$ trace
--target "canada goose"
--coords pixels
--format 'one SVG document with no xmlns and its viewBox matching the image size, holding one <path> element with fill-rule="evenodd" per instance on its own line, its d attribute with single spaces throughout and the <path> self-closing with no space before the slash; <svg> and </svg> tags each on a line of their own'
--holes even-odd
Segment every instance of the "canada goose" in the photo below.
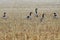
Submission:
<svg viewBox="0 0 60 40">
<path fill-rule="evenodd" d="M 44 18 L 44 12 L 42 15 L 42 18 Z"/>
<path fill-rule="evenodd" d="M 3 18 L 6 19 L 7 19 L 6 12 L 3 13 Z"/>
<path fill-rule="evenodd" d="M 41 19 L 39 20 L 42 22 L 44 18 L 44 14 L 45 15 L 43 12 Z"/>
<path fill-rule="evenodd" d="M 54 12 L 54 18 L 58 17 L 57 16 L 56 12 L 55 14 Z"/>
<path fill-rule="evenodd" d="M 35 10 L 35 16 L 38 17 L 37 11 L 38 9 L 37 7 Z"/>
<path fill-rule="evenodd" d="M 3 17 L 6 17 L 6 13 L 5 11 Z"/>
<path fill-rule="evenodd" d="M 31 18 L 32 11 L 31 13 L 30 11 L 30 13 L 27 17 L 27 19 Z"/>
</svg>

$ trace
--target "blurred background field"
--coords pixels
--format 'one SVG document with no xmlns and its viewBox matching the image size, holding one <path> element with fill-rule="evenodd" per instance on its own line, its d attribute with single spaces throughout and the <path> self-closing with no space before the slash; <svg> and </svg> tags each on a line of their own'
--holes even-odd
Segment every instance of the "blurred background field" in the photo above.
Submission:
<svg viewBox="0 0 60 40">
<path fill-rule="evenodd" d="M 21 4 L 17 5 L 19 4 L 7 5 L 2 4 L 4 5 L 0 5 L 0 40 L 60 40 L 60 4 L 37 4 L 31 3 L 33 4 Z M 32 18 L 33 19 L 29 20 L 25 17 L 30 14 L 29 13 L 32 11 L 33 12 L 32 17 Z M 34 14 L 35 12 L 35 8 L 38 8 L 38 13 L 39 17 L 37 19 L 37 16 L 36 18 Z M 44 22 L 40 22 L 41 15 L 43 15 L 41 14 L 45 13 L 45 17 L 43 21 Z M 53 13 L 56 12 L 58 15 L 58 19 L 54 19 L 53 17 Z M 8 13 L 7 14 L 8 19 L 7 17 L 7 19 L 2 18 L 4 12 Z"/>
</svg>

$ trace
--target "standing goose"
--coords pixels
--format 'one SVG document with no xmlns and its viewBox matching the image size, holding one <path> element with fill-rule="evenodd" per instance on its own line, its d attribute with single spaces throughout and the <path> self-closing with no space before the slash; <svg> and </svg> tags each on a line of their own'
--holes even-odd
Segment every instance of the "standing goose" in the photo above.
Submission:
<svg viewBox="0 0 60 40">
<path fill-rule="evenodd" d="M 45 14 L 43 12 L 41 19 L 40 18 L 41 22 L 42 22 L 44 18 Z"/>
<path fill-rule="evenodd" d="M 27 19 L 31 19 L 32 12 L 31 11 L 28 17 L 27 15 Z"/>
<path fill-rule="evenodd" d="M 53 16 L 55 17 L 53 18 L 57 18 L 57 14 L 55 12 Z"/>
<path fill-rule="evenodd" d="M 35 11 L 35 16 L 38 17 L 38 13 L 37 15 L 38 11 L 37 13 L 38 8 L 36 8 Z"/>
<path fill-rule="evenodd" d="M 7 19 L 6 12 L 4 12 L 3 17 L 5 19 Z"/>
<path fill-rule="evenodd" d="M 5 11 L 3 17 L 6 17 L 6 13 Z"/>
</svg>

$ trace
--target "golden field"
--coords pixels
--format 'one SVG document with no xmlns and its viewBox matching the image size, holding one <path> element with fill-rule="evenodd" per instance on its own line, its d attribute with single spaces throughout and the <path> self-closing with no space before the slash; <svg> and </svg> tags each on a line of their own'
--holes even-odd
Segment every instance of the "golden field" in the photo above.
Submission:
<svg viewBox="0 0 60 40">
<path fill-rule="evenodd" d="M 60 14 L 60 10 L 59 5 L 57 6 L 54 5 L 50 6 L 46 5 L 45 8 L 42 4 L 41 6 L 39 5 L 22 5 L 20 6 L 16 7 L 18 6 L 14 7 L 16 6 L 10 7 L 0 7 L 0 40 L 60 40 L 60 16 L 59 18 Z M 27 14 L 28 16 L 31 11 L 33 12 L 32 17 L 32 19 L 30 20 L 26 18 Z M 34 13 L 36 12 L 34 10 L 37 6 L 38 10 L 38 13 L 39 17 L 37 17 L 39 18 L 35 17 Z M 44 22 L 40 22 L 40 20 L 42 13 L 45 13 L 45 17 L 43 21 Z M 54 19 L 53 16 L 53 14 L 55 11 L 58 15 L 58 19 Z M 8 13 L 7 14 L 8 19 L 7 17 L 7 19 L 2 18 L 4 12 Z"/>
</svg>

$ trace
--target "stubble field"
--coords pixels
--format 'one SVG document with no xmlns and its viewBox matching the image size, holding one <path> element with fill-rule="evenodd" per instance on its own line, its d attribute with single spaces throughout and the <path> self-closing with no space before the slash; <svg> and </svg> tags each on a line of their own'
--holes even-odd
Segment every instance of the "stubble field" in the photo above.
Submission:
<svg viewBox="0 0 60 40">
<path fill-rule="evenodd" d="M 60 8 L 54 7 L 38 7 L 38 13 L 39 17 L 35 17 L 35 11 L 34 11 L 36 7 L 32 7 L 28 6 L 30 7 L 19 7 L 21 8 L 17 7 L 16 8 L 14 7 L 10 8 L 10 7 L 3 8 L 5 7 L 1 8 L 0 6 L 0 40 L 60 40 L 60 16 L 59 18 L 60 14 Z M 27 14 L 28 16 L 31 11 L 33 12 L 32 17 L 32 19 L 30 20 L 26 18 Z M 45 17 L 43 21 L 41 23 L 40 20 L 41 16 L 44 12 L 45 13 Z M 53 13 L 56 12 L 58 14 L 58 18 L 56 19 L 53 18 Z M 4 12 L 8 13 L 7 14 L 7 19 L 2 18 Z"/>
</svg>

